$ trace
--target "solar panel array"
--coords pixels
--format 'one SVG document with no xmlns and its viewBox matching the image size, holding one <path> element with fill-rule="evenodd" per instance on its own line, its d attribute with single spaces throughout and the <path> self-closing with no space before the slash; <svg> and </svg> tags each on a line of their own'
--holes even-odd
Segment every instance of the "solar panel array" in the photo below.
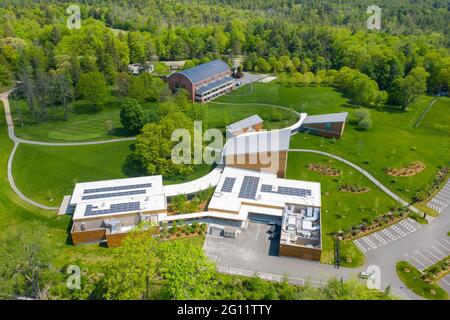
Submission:
<svg viewBox="0 0 450 320">
<path fill-rule="evenodd" d="M 266 184 L 262 184 L 261 187 L 261 191 L 264 192 L 272 192 L 273 188 L 273 186 L 271 185 Z"/>
<path fill-rule="evenodd" d="M 84 194 L 89 194 L 101 192 L 117 191 L 124 190 L 136 189 L 143 188 L 149 188 L 153 185 L 150 183 L 146 183 L 144 184 L 139 184 L 123 186 L 107 187 L 100 188 L 88 189 L 84 190 Z"/>
<path fill-rule="evenodd" d="M 311 190 L 303 189 L 299 188 L 295 188 L 289 187 L 279 186 L 278 188 L 278 192 L 279 194 L 288 195 L 298 196 L 301 197 L 310 196 L 312 195 Z"/>
<path fill-rule="evenodd" d="M 222 186 L 221 191 L 224 192 L 231 192 L 234 186 L 234 184 L 236 180 L 236 178 L 228 177 L 226 177 Z"/>
<path fill-rule="evenodd" d="M 125 203 L 111 204 L 109 209 L 105 209 L 97 210 L 98 206 L 91 205 L 87 205 L 85 211 L 85 216 L 91 216 L 105 214 L 109 214 L 122 212 L 135 211 L 139 211 L 140 209 L 140 202 L 128 202 L 130 203 Z"/>
<path fill-rule="evenodd" d="M 244 176 L 243 182 L 238 196 L 240 198 L 251 199 L 255 199 L 259 182 L 260 178 L 258 177 L 248 176 Z"/>
<path fill-rule="evenodd" d="M 125 196 L 134 195 L 145 194 L 146 192 L 145 188 L 144 190 L 135 190 L 120 192 L 107 193 L 95 194 L 87 195 L 82 197 L 82 200 L 87 200 L 96 199 L 107 198 Z"/>
<path fill-rule="evenodd" d="M 273 191 L 273 186 L 271 185 L 263 184 L 261 187 L 261 192 L 275 193 L 279 194 L 302 197 L 311 196 L 312 194 L 311 190 L 299 188 L 287 187 L 282 186 L 278 186 L 277 191 Z"/>
</svg>

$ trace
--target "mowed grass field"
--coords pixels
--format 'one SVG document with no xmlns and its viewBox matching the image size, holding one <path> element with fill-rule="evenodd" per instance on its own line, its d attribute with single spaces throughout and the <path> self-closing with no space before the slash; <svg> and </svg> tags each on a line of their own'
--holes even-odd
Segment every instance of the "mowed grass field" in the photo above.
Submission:
<svg viewBox="0 0 450 320">
<path fill-rule="evenodd" d="M 71 112 L 67 121 L 63 120 L 64 116 L 61 108 L 50 110 L 46 121 L 37 122 L 35 117 L 29 111 L 25 100 L 10 100 L 11 109 L 15 124 L 15 131 L 17 136 L 23 139 L 50 142 L 66 142 L 95 141 L 113 139 L 130 136 L 128 132 L 124 129 L 120 121 L 120 110 L 121 98 L 110 95 L 107 102 L 102 108 L 97 110 L 87 102 L 82 100 L 76 101 L 71 104 Z M 252 105 L 245 107 L 229 105 L 222 105 L 210 103 L 202 106 L 208 109 L 208 127 L 224 130 L 227 125 L 255 114 L 259 114 L 265 122 L 265 127 L 269 129 L 280 128 L 293 124 L 297 119 L 296 113 L 268 106 Z M 144 110 L 157 109 L 157 103 L 143 103 Z M 20 120 L 19 114 L 21 114 L 23 125 Z"/>
<path fill-rule="evenodd" d="M 116 97 L 110 96 L 107 103 L 100 109 L 96 110 L 88 103 L 82 100 L 73 102 L 71 105 L 72 110 L 67 121 L 63 120 L 64 116 L 60 108 L 56 111 L 50 110 L 47 121 L 43 121 L 37 122 L 34 116 L 30 113 L 24 100 L 14 100 L 10 99 L 11 110 L 14 118 L 16 135 L 23 139 L 30 140 L 54 142 L 81 141 L 93 141 L 100 140 L 115 139 L 128 136 L 128 134 L 121 124 L 119 115 L 120 111 L 120 99 Z M 22 113 L 23 125 L 21 125 L 18 109 Z M 146 104 L 144 108 L 152 108 L 155 104 Z"/>
<path fill-rule="evenodd" d="M 81 182 L 115 179 L 146 175 L 142 170 L 138 170 L 128 158 L 134 147 L 134 142 L 126 141 L 97 145 L 58 147 L 21 144 L 16 153 L 13 164 L 13 176 L 18 187 L 26 196 L 40 203 L 55 207 L 59 206 L 64 195 L 71 194 L 76 183 Z M 195 179 L 208 173 L 212 166 L 208 165 L 197 165 L 193 173 L 179 180 L 175 179 L 164 179 L 165 184 L 176 183 Z"/>
<path fill-rule="evenodd" d="M 288 110 L 262 105 L 254 105 L 250 104 L 246 106 L 229 104 L 222 104 L 208 103 L 208 128 L 216 128 L 225 131 L 225 127 L 230 124 L 256 114 L 260 116 L 264 121 L 263 125 L 266 130 L 283 128 L 291 125 L 298 121 L 298 117 L 295 113 Z"/>
<path fill-rule="evenodd" d="M 413 128 L 414 124 L 433 98 L 428 96 L 423 96 L 404 113 L 397 108 L 387 107 L 369 108 L 373 122 L 373 127 L 367 131 L 361 131 L 355 125 L 347 124 L 342 140 L 336 141 L 302 133 L 294 136 L 291 140 L 290 148 L 306 148 L 326 151 L 340 156 L 355 163 L 368 171 L 393 191 L 407 200 L 411 200 L 415 192 L 430 183 L 441 165 L 448 164 L 450 160 L 450 98 L 442 97 L 436 102 L 417 128 Z M 271 103 L 292 108 L 312 115 L 337 112 L 349 112 L 350 119 L 359 107 L 353 105 L 335 89 L 330 87 L 301 87 L 287 86 L 275 83 L 255 84 L 253 93 L 246 96 L 238 96 L 240 90 L 221 98 L 220 101 L 229 102 L 258 102 Z M 426 166 L 425 170 L 413 177 L 393 177 L 384 172 L 387 167 L 397 168 L 405 166 L 414 161 L 422 161 Z"/>
<path fill-rule="evenodd" d="M 3 106 L 0 101 L 0 224 L 1 238 L 5 239 L 14 234 L 34 234 L 38 233 L 40 237 L 48 243 L 49 252 L 47 252 L 52 259 L 52 264 L 55 269 L 60 269 L 72 264 L 77 264 L 86 268 L 88 277 L 99 262 L 104 263 L 114 251 L 97 245 L 91 246 L 83 246 L 75 247 L 69 244 L 67 231 L 71 220 L 69 216 L 57 216 L 55 212 L 41 210 L 22 201 L 12 190 L 7 179 L 7 165 L 8 159 L 13 147 L 12 141 L 8 138 Z"/>
<path fill-rule="evenodd" d="M 375 217 L 387 212 L 390 208 L 398 205 L 393 199 L 388 196 L 364 176 L 351 167 L 341 162 L 325 156 L 311 153 L 289 152 L 286 178 L 292 179 L 319 182 L 321 183 L 321 192 L 322 210 L 321 212 L 323 232 L 323 250 L 322 261 L 327 263 L 333 260 L 333 239 L 331 234 L 358 224 L 371 221 Z M 341 175 L 336 177 L 323 175 L 319 173 L 311 171 L 308 167 L 309 164 L 319 164 L 335 168 L 341 170 Z M 362 193 L 356 193 L 344 192 L 339 190 L 340 186 L 345 184 L 369 187 L 370 191 Z"/>
</svg>

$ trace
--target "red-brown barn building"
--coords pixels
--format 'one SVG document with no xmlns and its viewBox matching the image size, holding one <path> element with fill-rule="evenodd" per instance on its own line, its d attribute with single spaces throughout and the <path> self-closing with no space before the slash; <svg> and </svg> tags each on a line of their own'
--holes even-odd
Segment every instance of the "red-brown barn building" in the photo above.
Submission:
<svg viewBox="0 0 450 320">
<path fill-rule="evenodd" d="M 234 80 L 231 76 L 232 72 L 229 66 L 223 60 L 215 60 L 208 63 L 202 64 L 195 67 L 171 74 L 168 78 L 168 84 L 173 93 L 180 89 L 186 89 L 188 92 L 193 103 L 196 101 L 204 103 L 214 99 L 232 90 L 234 86 Z"/>
</svg>

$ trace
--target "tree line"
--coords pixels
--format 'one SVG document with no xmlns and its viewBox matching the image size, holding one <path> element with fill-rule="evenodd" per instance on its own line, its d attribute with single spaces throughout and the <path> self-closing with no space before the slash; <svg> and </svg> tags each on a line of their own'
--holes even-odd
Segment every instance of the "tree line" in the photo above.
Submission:
<svg viewBox="0 0 450 320">
<path fill-rule="evenodd" d="M 0 299 L 94 299 L 135 300 L 166 299 L 183 300 L 187 299 L 250 300 L 271 300 L 275 299 L 288 300 L 346 300 L 350 299 L 375 300 L 393 299 L 389 286 L 382 291 L 371 290 L 355 279 L 344 282 L 333 278 L 323 287 L 301 286 L 290 285 L 286 280 L 279 282 L 272 282 L 261 279 L 255 276 L 251 277 L 231 276 L 218 273 L 213 262 L 205 255 L 200 244 L 201 237 L 198 243 L 184 240 L 165 240 L 159 237 L 156 227 L 144 226 L 128 235 L 124 240 L 121 247 L 113 249 L 112 253 L 106 257 L 102 257 L 102 264 L 88 265 L 78 259 L 75 263 L 81 270 L 79 288 L 73 277 L 69 279 L 74 273 L 67 273 L 67 267 L 75 262 L 54 264 L 56 253 L 46 237 L 40 237 L 43 228 L 36 223 L 31 232 L 12 232 L 6 237 L 0 237 Z"/>
<path fill-rule="evenodd" d="M 14 80 L 22 81 L 30 113 L 46 116 L 48 106 L 62 107 L 67 119 L 71 99 L 83 98 L 88 86 L 79 85 L 79 81 L 88 78 L 81 75 L 100 72 L 107 86 L 121 85 L 129 63 L 139 63 L 156 60 L 187 60 L 186 67 L 221 57 L 231 63 L 231 56 L 245 55 L 244 69 L 249 71 L 281 73 L 285 72 L 298 78 L 301 72 L 303 83 L 319 72 L 346 67 L 360 71 L 376 82 L 379 88 L 389 94 L 389 102 L 408 106 L 412 98 L 407 92 L 419 92 L 423 86 L 412 88 L 412 80 L 425 75 L 416 68 L 424 67 L 426 74 L 426 93 L 448 92 L 450 80 L 449 33 L 443 33 L 449 24 L 442 23 L 431 32 L 426 33 L 426 28 L 416 32 L 397 33 L 391 30 L 369 31 L 357 28 L 351 23 L 335 23 L 326 19 L 333 12 L 347 8 L 344 4 L 337 5 L 325 0 L 317 2 L 307 1 L 298 10 L 296 2 L 275 0 L 253 3 L 241 1 L 219 6 L 213 1 L 181 1 L 174 7 L 160 1 L 92 1 L 80 3 L 82 11 L 82 26 L 80 30 L 69 30 L 66 26 L 65 6 L 59 1 L 42 2 L 22 0 L 20 4 L 5 1 L 0 6 L 0 85 L 9 85 Z M 426 1 L 408 8 L 414 14 L 409 14 L 420 26 L 423 21 L 417 18 L 424 14 L 440 17 L 447 14 L 442 3 Z M 296 11 L 302 17 L 307 11 L 323 13 L 325 23 L 313 23 L 307 19 L 297 22 Z M 266 9 L 268 4 L 281 4 L 269 13 Z M 361 6 L 349 0 L 347 4 L 359 10 Z M 200 15 L 194 17 L 188 13 L 197 9 Z M 95 78 L 103 88 L 103 81 L 97 73 Z M 98 104 L 102 101 L 100 93 L 93 103 Z M 214 10 L 215 19 L 205 17 Z M 151 4 L 153 13 L 144 16 Z M 129 25 L 120 23 L 125 18 Z M 43 93 L 44 97 L 40 97 L 36 92 Z M 120 11 L 122 17 L 115 16 Z"/>
</svg>

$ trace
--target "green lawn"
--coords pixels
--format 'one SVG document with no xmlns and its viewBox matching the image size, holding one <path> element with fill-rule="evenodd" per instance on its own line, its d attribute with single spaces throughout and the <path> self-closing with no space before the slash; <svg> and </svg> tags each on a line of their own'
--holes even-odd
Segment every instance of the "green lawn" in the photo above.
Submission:
<svg viewBox="0 0 450 320">
<path fill-rule="evenodd" d="M 422 273 L 412 265 L 405 261 L 401 261 L 396 264 L 396 270 L 399 277 L 405 285 L 415 293 L 419 295 L 428 299 L 435 300 L 448 300 L 448 293 L 435 283 L 428 283 L 421 279 Z"/>
<path fill-rule="evenodd" d="M 342 139 L 335 142 L 329 139 L 305 134 L 298 134 L 291 139 L 291 148 L 308 148 L 326 151 L 343 157 L 361 166 L 399 195 L 410 200 L 416 191 L 431 182 L 439 166 L 450 162 L 450 98 L 442 97 L 436 102 L 417 128 L 413 128 L 414 123 L 433 98 L 428 96 L 423 96 L 406 112 L 401 112 L 397 108 L 387 107 L 375 109 L 370 109 L 373 121 L 373 128 L 366 132 L 361 131 L 352 124 L 347 125 Z M 219 98 L 225 102 L 257 102 L 272 103 L 293 108 L 298 111 L 316 114 L 347 111 L 351 116 L 359 108 L 349 103 L 338 91 L 330 87 L 301 87 L 287 86 L 275 83 L 255 84 L 253 94 L 246 96 L 237 96 L 240 91 L 245 92 L 245 88 L 236 91 L 232 94 Z M 399 167 L 404 166 L 415 160 L 420 160 L 426 165 L 426 169 L 414 177 L 391 177 L 384 172 L 385 167 Z"/>
<path fill-rule="evenodd" d="M 15 233 L 31 233 L 36 232 L 37 228 L 42 232 L 41 236 L 50 242 L 50 247 L 54 256 L 52 262 L 55 268 L 58 269 L 70 264 L 79 263 L 81 258 L 88 267 L 94 267 L 98 261 L 103 261 L 110 255 L 112 251 L 96 245 L 91 245 L 75 247 L 67 243 L 67 231 L 70 225 L 71 220 L 69 216 L 57 216 L 55 212 L 41 210 L 22 201 L 17 196 L 12 190 L 7 179 L 7 164 L 8 158 L 13 146 L 7 135 L 3 106 L 0 101 L 0 228 L 2 237 L 8 237 L 8 235 Z"/>
<path fill-rule="evenodd" d="M 93 141 L 113 139 L 130 136 L 120 123 L 120 98 L 110 95 L 107 102 L 101 109 L 97 110 L 87 102 L 82 100 L 76 101 L 71 104 L 72 110 L 67 121 L 64 120 L 63 111 L 59 108 L 50 110 L 46 121 L 37 122 L 35 116 L 30 113 L 25 100 L 10 100 L 12 112 L 15 123 L 15 130 L 18 137 L 29 140 L 56 142 L 79 141 Z M 208 128 L 224 129 L 226 125 L 257 113 L 265 120 L 265 128 L 270 129 L 284 127 L 294 123 L 297 119 L 295 114 L 288 111 L 266 106 L 254 106 L 240 107 L 229 105 L 208 104 L 204 106 L 208 111 Z M 144 109 L 158 108 L 156 103 L 144 103 Z M 21 113 L 23 125 L 20 120 L 19 114 Z"/>
<path fill-rule="evenodd" d="M 228 124 L 241 120 L 252 115 L 257 114 L 264 120 L 264 128 L 269 130 L 274 129 L 283 128 L 293 124 L 298 121 L 297 115 L 293 112 L 273 107 L 261 105 L 226 105 L 210 103 L 208 106 L 208 127 L 224 130 Z"/>
<path fill-rule="evenodd" d="M 90 104 L 83 101 L 77 101 L 72 103 L 73 112 L 71 112 L 67 121 L 64 120 L 64 116 L 60 108 L 49 112 L 48 121 L 36 122 L 35 117 L 29 112 L 24 100 L 10 100 L 11 107 L 15 122 L 15 127 L 16 135 L 21 138 L 30 140 L 59 142 L 76 141 L 99 140 L 114 139 L 127 136 L 127 132 L 121 125 L 119 116 L 120 108 L 120 99 L 115 97 L 111 96 L 105 106 L 99 110 L 95 110 Z M 23 120 L 23 127 L 20 123 L 18 113 L 19 107 Z M 145 108 L 151 108 L 153 104 L 147 104 Z"/>
<path fill-rule="evenodd" d="M 397 206 L 397 203 L 378 188 L 364 176 L 349 166 L 336 160 L 325 156 L 314 154 L 293 152 L 289 152 L 286 178 L 318 182 L 320 182 L 321 186 L 323 241 L 323 253 L 322 262 L 328 262 L 333 260 L 333 240 L 330 234 L 364 222 L 369 222 L 374 218 L 388 211 L 392 207 Z M 336 177 L 326 176 L 308 169 L 309 163 L 316 164 L 323 164 L 341 170 L 341 177 Z M 347 262 L 351 266 L 355 266 L 364 263 L 364 259 L 359 256 L 359 250 L 351 243 L 345 243 L 345 251 L 343 251 L 343 256 L 348 257 L 352 256 L 352 262 Z M 339 187 L 344 184 L 357 185 L 369 187 L 371 191 L 358 194 L 340 191 Z"/>
<path fill-rule="evenodd" d="M 132 176 L 146 175 L 140 170 L 135 168 L 127 159 L 134 146 L 134 142 L 126 141 L 107 144 L 83 146 L 55 147 L 21 144 L 18 149 L 13 162 L 13 174 L 17 185 L 22 192 L 30 198 L 40 203 L 52 206 L 59 206 L 63 196 L 72 193 L 75 183 L 80 182 L 124 178 Z M 195 179 L 208 173 L 211 168 L 209 165 L 200 165 L 195 167 L 195 171 L 182 179 L 164 180 L 168 184 Z"/>
</svg>

